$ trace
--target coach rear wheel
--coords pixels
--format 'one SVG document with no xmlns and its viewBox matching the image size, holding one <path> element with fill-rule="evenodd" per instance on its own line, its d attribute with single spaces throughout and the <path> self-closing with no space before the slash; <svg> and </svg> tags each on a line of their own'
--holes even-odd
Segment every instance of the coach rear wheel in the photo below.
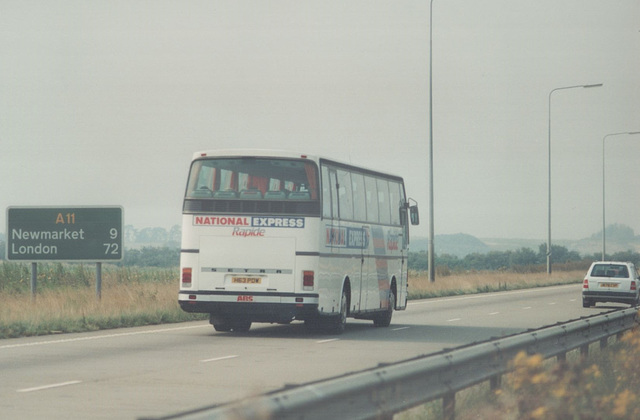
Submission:
<svg viewBox="0 0 640 420">
<path fill-rule="evenodd" d="M 395 297 L 394 293 L 391 289 L 389 292 L 389 298 L 387 310 L 381 314 L 376 317 L 373 321 L 375 327 L 387 327 L 390 325 L 392 317 L 395 304 Z"/>
<path fill-rule="evenodd" d="M 229 332 L 231 331 L 231 327 L 229 324 L 223 323 L 214 323 L 213 326 L 215 331 L 220 332 Z"/>
<path fill-rule="evenodd" d="M 324 320 L 322 328 L 326 333 L 333 334 L 341 334 L 344 332 L 347 320 L 349 302 L 348 301 L 348 296 L 346 290 L 343 290 L 340 305 L 340 311 L 338 315 L 329 317 L 325 320 Z"/>
</svg>

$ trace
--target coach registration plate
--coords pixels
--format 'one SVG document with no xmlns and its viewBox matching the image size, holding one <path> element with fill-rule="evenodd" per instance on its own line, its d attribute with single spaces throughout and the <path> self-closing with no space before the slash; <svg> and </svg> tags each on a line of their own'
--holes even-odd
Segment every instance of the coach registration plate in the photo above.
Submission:
<svg viewBox="0 0 640 420">
<path fill-rule="evenodd" d="M 232 283 L 239 284 L 261 284 L 261 280 L 263 280 L 259 277 L 232 277 Z"/>
<path fill-rule="evenodd" d="M 617 283 L 606 283 L 602 282 L 604 283 L 600 283 L 600 287 L 617 288 L 619 284 Z"/>
</svg>

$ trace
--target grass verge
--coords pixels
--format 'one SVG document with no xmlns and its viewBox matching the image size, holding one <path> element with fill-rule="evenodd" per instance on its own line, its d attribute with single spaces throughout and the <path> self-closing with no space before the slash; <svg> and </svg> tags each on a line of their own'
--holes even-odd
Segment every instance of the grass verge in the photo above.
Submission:
<svg viewBox="0 0 640 420">
<path fill-rule="evenodd" d="M 92 285 L 94 273 L 88 266 L 56 263 L 42 265 L 39 269 L 37 297 L 33 301 L 29 289 L 29 269 L 20 264 L 4 262 L 0 268 L 0 338 L 9 338 L 60 333 L 78 332 L 206 319 L 207 314 L 190 314 L 182 311 L 177 302 L 177 269 L 155 269 L 106 266 L 103 270 L 102 299 L 98 300 Z M 409 299 L 416 299 L 544 286 L 552 284 L 579 282 L 583 273 L 577 272 L 559 272 L 550 277 L 545 273 L 473 272 L 440 276 L 436 282 L 430 283 L 425 272 L 411 272 L 409 276 Z"/>
<path fill-rule="evenodd" d="M 103 270 L 102 299 L 97 299 L 91 272 L 87 272 L 77 265 L 52 264 L 39 269 L 38 292 L 33 300 L 28 287 L 28 272 L 4 262 L 0 275 L 0 316 L 0 338 L 10 338 L 61 333 L 79 332 L 206 319 L 206 315 L 184 313 L 177 304 L 177 269 L 157 269 L 108 267 Z M 17 275 L 1 277 L 3 272 Z"/>
<path fill-rule="evenodd" d="M 457 273 L 450 274 L 443 276 L 437 276 L 435 282 L 430 282 L 426 272 L 409 271 L 409 299 L 421 299 L 469 294 L 482 293 L 550 286 L 554 285 L 578 283 L 582 282 L 584 275 L 584 270 L 557 271 L 549 275 L 545 273 L 517 273 L 502 271 L 484 271 Z"/>
</svg>

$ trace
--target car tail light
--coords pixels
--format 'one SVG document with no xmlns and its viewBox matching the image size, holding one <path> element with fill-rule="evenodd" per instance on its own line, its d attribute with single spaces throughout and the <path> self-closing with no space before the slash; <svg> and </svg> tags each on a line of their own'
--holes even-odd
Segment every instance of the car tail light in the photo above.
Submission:
<svg viewBox="0 0 640 420">
<path fill-rule="evenodd" d="M 306 290 L 313 290 L 314 284 L 314 271 L 303 271 L 303 289 Z"/>
<path fill-rule="evenodd" d="M 637 288 L 636 283 L 635 281 L 631 281 L 631 290 L 635 291 Z"/>
<path fill-rule="evenodd" d="M 585 278 L 583 282 L 583 289 L 587 289 L 589 288 L 588 279 Z"/>
<path fill-rule="evenodd" d="M 192 281 L 192 268 L 188 267 L 186 267 L 182 269 L 182 276 L 181 280 L 184 287 L 191 287 Z"/>
</svg>

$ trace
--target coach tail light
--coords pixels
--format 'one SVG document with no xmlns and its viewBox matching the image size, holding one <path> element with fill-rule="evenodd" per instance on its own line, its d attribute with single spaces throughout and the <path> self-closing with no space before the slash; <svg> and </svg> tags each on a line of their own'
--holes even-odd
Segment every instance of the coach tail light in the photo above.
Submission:
<svg viewBox="0 0 640 420">
<path fill-rule="evenodd" d="M 182 287 L 191 287 L 192 283 L 192 268 L 188 267 L 186 267 L 182 269 L 182 275 L 181 279 Z"/>
<path fill-rule="evenodd" d="M 303 290 L 309 291 L 314 289 L 314 271 L 303 271 Z"/>
</svg>

